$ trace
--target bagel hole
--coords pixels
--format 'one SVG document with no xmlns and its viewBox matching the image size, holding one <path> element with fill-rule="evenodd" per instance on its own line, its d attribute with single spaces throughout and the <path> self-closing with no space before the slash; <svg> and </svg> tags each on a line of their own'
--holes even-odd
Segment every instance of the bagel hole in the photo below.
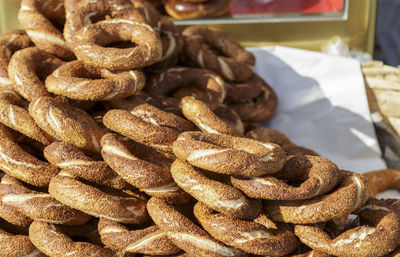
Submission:
<svg viewBox="0 0 400 257">
<path fill-rule="evenodd" d="M 113 48 L 124 49 L 133 48 L 137 46 L 138 45 L 134 43 L 129 41 L 115 41 L 117 42 L 113 42 L 106 45 L 104 46 L 107 47 Z"/>
<path fill-rule="evenodd" d="M 76 242 L 84 242 L 91 243 L 90 239 L 87 238 L 87 237 L 80 235 L 74 235 L 70 236 L 71 239 Z"/>
<path fill-rule="evenodd" d="M 90 15 L 85 16 L 88 17 L 92 25 L 93 24 L 94 24 L 101 21 L 110 19 L 111 15 L 111 11 L 106 11 L 102 13 L 90 13 Z"/>
<path fill-rule="evenodd" d="M 232 58 L 229 56 L 224 52 L 216 47 L 213 46 L 208 44 L 203 44 L 203 48 L 207 49 L 211 51 L 216 55 L 221 57 Z"/>
</svg>

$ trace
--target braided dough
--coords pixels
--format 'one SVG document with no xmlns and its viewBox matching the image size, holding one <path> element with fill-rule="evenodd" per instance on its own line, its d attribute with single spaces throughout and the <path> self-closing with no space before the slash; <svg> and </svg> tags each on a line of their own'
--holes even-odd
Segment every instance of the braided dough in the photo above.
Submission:
<svg viewBox="0 0 400 257">
<path fill-rule="evenodd" d="M 65 20 L 64 0 L 23 0 L 21 3 L 21 7 L 18 15 L 18 19 L 34 43 L 41 49 L 63 59 L 71 60 L 75 57 L 64 40 L 62 30 Z M 55 25 L 61 27 L 56 29 Z"/>
<path fill-rule="evenodd" d="M 247 102 L 241 103 L 232 103 L 228 105 L 236 111 L 243 121 L 252 123 L 256 123 L 268 120 L 270 118 L 275 114 L 278 104 L 278 99 L 276 94 L 274 91 L 266 82 L 262 81 L 263 84 L 261 88 L 261 93 L 256 98 L 248 100 Z"/>
<path fill-rule="evenodd" d="M 143 72 L 134 70 L 119 72 L 115 72 L 105 69 L 98 68 L 88 65 L 81 61 L 77 60 L 65 64 L 56 69 L 52 74 L 47 77 L 45 84 L 49 92 L 56 94 L 65 96 L 71 99 L 80 100 L 101 101 L 105 100 L 106 101 L 124 98 L 141 91 L 144 86 L 145 78 Z"/>
<path fill-rule="evenodd" d="M 194 132 L 183 132 L 177 139 L 173 145 L 174 154 L 179 158 L 187 161 L 197 167 L 219 173 L 231 175 L 258 176 L 274 173 L 282 169 L 285 162 L 285 153 L 278 145 L 269 143 L 264 143 L 250 139 L 235 137 L 227 135 L 220 135 L 208 133 Z"/>
<path fill-rule="evenodd" d="M 52 198 L 49 194 L 37 192 L 24 187 L 22 183 L 7 174 L 2 179 L 0 186 L 0 200 L 2 204 L 16 209 L 33 220 L 37 220 L 44 221 L 49 223 L 69 225 L 72 226 L 85 224 L 90 218 L 90 216 L 62 204 Z"/>
<path fill-rule="evenodd" d="M 202 69 L 182 67 L 173 67 L 155 76 L 151 79 L 146 91 L 153 96 L 169 96 L 175 90 L 188 87 L 195 87 L 205 93 L 207 99 L 201 99 L 209 105 L 211 109 L 214 109 L 224 101 L 226 94 L 226 90 L 224 82 L 222 78 L 213 72 Z"/>
<path fill-rule="evenodd" d="M 236 124 L 236 126 L 232 126 L 227 122 L 217 116 L 206 104 L 192 96 L 186 96 L 181 99 L 181 107 L 183 115 L 189 120 L 193 122 L 200 130 L 207 133 L 224 134 L 230 135 L 239 136 L 243 135 L 243 123 Z M 241 122 L 240 117 L 238 120 Z"/>
<path fill-rule="evenodd" d="M 375 197 L 377 193 L 382 192 L 389 189 L 400 189 L 400 172 L 396 170 L 390 169 L 386 169 L 382 170 L 374 171 L 364 174 L 368 180 L 369 187 L 370 189 L 370 193 L 371 197 Z"/>
<path fill-rule="evenodd" d="M 230 256 L 247 256 L 249 255 L 240 250 L 223 245 L 217 241 L 206 232 L 195 224 L 195 223 L 178 211 L 171 205 L 161 199 L 152 197 L 147 203 L 149 214 L 158 227 L 167 233 L 169 239 L 177 246 L 186 252 L 190 255 L 215 257 Z"/>
<path fill-rule="evenodd" d="M 171 165 L 171 174 L 175 181 L 180 187 L 199 201 L 201 201 L 214 210 L 218 211 L 226 215 L 242 219 L 253 219 L 260 213 L 261 205 L 261 201 L 247 198 L 241 191 L 231 186 L 215 180 L 208 178 L 203 174 L 188 163 L 178 159 Z"/>
<path fill-rule="evenodd" d="M 174 254 L 180 251 L 168 238 L 167 233 L 161 230 L 155 225 L 147 227 L 148 228 L 130 231 L 119 223 L 105 219 L 100 219 L 98 227 L 102 242 L 108 247 L 115 250 L 119 250 L 123 252 L 140 253 L 152 255 L 165 255 Z"/>
<path fill-rule="evenodd" d="M 36 47 L 29 47 L 16 52 L 11 58 L 8 68 L 9 77 L 12 82 L 12 87 L 24 98 L 29 101 L 32 101 L 41 96 L 48 96 L 49 94 L 45 86 L 40 77 L 44 77 L 44 78 L 57 68 L 64 63 L 64 62 L 48 53 Z"/>
<path fill-rule="evenodd" d="M 399 245 L 400 235 L 400 216 L 389 207 L 385 203 L 375 199 L 370 199 L 358 212 L 361 217 L 369 222 L 369 225 L 360 226 L 347 231 L 332 239 L 328 235 L 328 234 L 319 228 L 311 226 L 299 225 L 295 225 L 295 232 L 301 241 L 314 249 L 328 253 L 336 256 L 351 257 L 371 257 L 382 256 L 391 252 Z"/>
<path fill-rule="evenodd" d="M 29 256 L 36 257 L 44 257 L 46 256 L 37 249 L 35 247 L 31 242 L 28 236 L 22 235 L 15 235 L 8 233 L 0 228 L 0 247 L 2 256 L 13 257 Z"/>
<path fill-rule="evenodd" d="M 0 87 L 6 88 L 11 87 L 12 82 L 9 78 L 8 73 L 8 65 L 12 55 L 17 51 L 34 45 L 24 30 L 11 30 L 1 35 L 0 36 Z"/>
<path fill-rule="evenodd" d="M 115 253 L 109 249 L 93 244 L 85 242 L 74 242 L 71 238 L 64 234 L 58 229 L 56 225 L 50 224 L 40 221 L 34 221 L 31 225 L 29 229 L 29 237 L 33 244 L 41 251 L 47 255 L 56 257 L 60 256 L 88 257 L 86 256 L 109 257 L 113 257 Z"/>
<path fill-rule="evenodd" d="M 82 110 L 72 106 L 65 102 L 59 99 L 48 97 L 40 97 L 29 104 L 29 112 L 39 127 L 40 127 L 49 134 L 58 139 L 74 145 L 91 153 L 100 153 L 100 147 L 99 143 L 102 136 L 105 134 L 105 130 L 100 128 L 90 115 Z"/>
<path fill-rule="evenodd" d="M 182 32 L 185 40 L 185 53 L 189 60 L 199 67 L 211 70 L 221 75 L 225 79 L 229 81 L 245 81 L 251 78 L 253 74 L 252 69 L 255 64 L 255 59 L 254 55 L 244 49 L 240 44 L 219 28 L 200 26 L 192 26 L 187 28 Z M 220 56 L 215 54 L 212 50 L 205 47 L 204 45 L 207 45 L 224 54 Z"/>
<path fill-rule="evenodd" d="M 152 196 L 164 198 L 171 200 L 175 200 L 187 198 L 182 190 L 175 184 L 170 172 L 168 162 L 163 165 L 159 162 L 152 162 L 141 159 L 134 155 L 131 151 L 128 142 L 124 141 L 120 137 L 115 134 L 106 134 L 101 141 L 102 150 L 101 153 L 104 159 L 110 166 L 114 170 L 129 183 L 138 188 L 142 191 Z M 145 152 L 147 150 L 145 146 L 142 146 L 141 149 L 136 150 Z"/>
<path fill-rule="evenodd" d="M 0 122 L 6 126 L 23 134 L 45 145 L 49 145 L 55 139 L 49 135 L 45 132 L 38 126 L 25 108 L 25 104 L 22 98 L 13 90 L 0 90 Z"/>
<path fill-rule="evenodd" d="M 281 222 L 300 224 L 307 224 L 325 222 L 337 218 L 346 217 L 356 210 L 363 206 L 363 204 L 369 199 L 369 192 L 367 180 L 364 176 L 352 172 L 342 171 L 342 180 L 339 186 L 335 190 L 330 193 L 307 200 L 289 201 L 270 201 L 264 207 L 273 220 Z"/>
<path fill-rule="evenodd" d="M 54 166 L 40 160 L 23 150 L 15 141 L 16 137 L 11 130 L 1 124 L 0 125 L 0 168 L 6 173 L 27 183 L 37 186 L 47 186 L 53 176 L 54 176 L 58 173 L 58 169 Z"/>
<path fill-rule="evenodd" d="M 52 179 L 49 185 L 49 192 L 52 197 L 64 204 L 93 216 L 97 217 L 106 218 L 117 222 L 133 224 L 143 223 L 147 221 L 148 217 L 145 204 L 141 199 L 120 193 L 113 191 L 108 192 L 79 181 L 77 177 L 66 171 L 62 171 Z"/>
<path fill-rule="evenodd" d="M 277 230 L 269 229 L 258 223 L 250 221 L 245 221 L 226 216 L 221 214 L 215 213 L 204 204 L 199 202 L 194 206 L 194 214 L 199 221 L 203 228 L 215 238 L 226 244 L 253 254 L 273 256 L 282 256 L 292 252 L 297 247 L 297 240 L 293 232 L 283 229 Z"/>
<path fill-rule="evenodd" d="M 227 89 L 226 100 L 232 102 L 245 102 L 254 98 L 257 98 L 262 92 L 262 86 L 266 83 L 259 76 L 254 73 L 246 82 L 238 83 L 230 82 L 226 82 L 225 84 Z"/>
<path fill-rule="evenodd" d="M 72 145 L 65 142 L 55 142 L 44 149 L 44 156 L 53 165 L 83 179 L 102 185 L 118 189 L 121 189 L 125 187 L 127 183 L 107 165 L 106 161 L 97 161 L 87 155 L 80 149 Z"/>
<path fill-rule="evenodd" d="M 267 176 L 265 177 L 232 177 L 231 180 L 232 185 L 238 188 L 250 197 L 273 200 L 298 200 L 309 199 L 326 193 L 332 190 L 341 180 L 341 173 L 336 165 L 323 157 L 298 155 L 289 159 L 282 170 L 274 174 L 274 177 Z M 284 181 L 305 181 L 298 186 L 293 186 Z"/>
<path fill-rule="evenodd" d="M 171 145 L 182 131 L 193 130 L 193 125 L 188 121 L 174 114 L 160 110 L 152 105 L 148 104 L 139 98 L 135 98 L 138 102 L 127 105 L 127 110 L 116 109 L 108 111 L 103 118 L 103 122 L 106 127 L 131 139 L 161 150 L 164 151 L 170 152 Z M 116 108 L 123 107 L 119 104 L 116 104 Z"/>
</svg>

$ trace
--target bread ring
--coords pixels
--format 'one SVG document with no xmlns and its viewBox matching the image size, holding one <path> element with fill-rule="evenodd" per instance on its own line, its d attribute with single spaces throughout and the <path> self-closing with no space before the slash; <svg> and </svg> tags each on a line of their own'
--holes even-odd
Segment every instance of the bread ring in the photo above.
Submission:
<svg viewBox="0 0 400 257">
<path fill-rule="evenodd" d="M 0 218 L 4 220 L 9 223 L 19 227 L 28 227 L 33 221 L 33 220 L 25 215 L 17 209 L 12 207 L 10 207 L 4 204 L 0 203 Z"/>
<path fill-rule="evenodd" d="M 31 225 L 29 229 L 29 237 L 33 244 L 41 251 L 47 255 L 52 256 L 64 256 L 85 257 L 89 256 L 106 257 L 111 257 L 115 256 L 113 251 L 94 244 L 89 243 L 85 242 L 74 242 L 71 238 L 64 234 L 60 232 L 55 225 L 40 221 L 34 221 Z"/>
<path fill-rule="evenodd" d="M 307 200 L 291 201 L 270 201 L 264 207 L 273 220 L 280 222 L 284 222 L 298 224 L 307 224 L 325 222 L 337 218 L 347 216 L 361 207 L 368 200 L 369 194 L 367 179 L 363 176 L 356 173 L 343 171 L 343 178 L 339 186 L 333 192 Z"/>
<path fill-rule="evenodd" d="M 49 192 L 52 197 L 64 204 L 93 216 L 105 218 L 119 222 L 124 223 L 136 224 L 145 222 L 148 218 L 145 203 L 141 200 L 135 197 L 127 197 L 109 194 L 98 188 L 86 184 L 78 180 L 75 176 L 70 173 L 62 170 L 59 174 L 52 179 L 49 185 Z"/>
<path fill-rule="evenodd" d="M 27 216 L 33 219 L 55 224 L 74 225 L 81 225 L 86 223 L 91 217 L 79 211 L 73 209 L 60 203 L 51 197 L 49 194 L 37 192 L 24 187 L 22 183 L 6 174 L 2 179 L 2 183 L 0 185 L 0 199 L 1 203 L 7 206 L 15 208 Z M 4 179 L 7 179 L 6 183 L 3 183 Z"/>
<path fill-rule="evenodd" d="M 58 173 L 58 169 L 48 163 L 41 161 L 23 150 L 15 141 L 15 136 L 11 130 L 0 124 L 0 168 L 6 173 L 27 183 L 37 186 L 48 186 L 50 179 Z"/>
<path fill-rule="evenodd" d="M 161 26 L 160 35 L 162 43 L 162 56 L 161 61 L 162 61 L 176 57 L 182 52 L 184 43 L 183 41 L 183 37 L 181 33 L 178 28 L 174 25 L 172 21 L 166 17 L 162 17 L 161 20 Z"/>
<path fill-rule="evenodd" d="M 232 4 L 232 0 L 214 0 L 200 1 L 202 2 L 197 1 L 177 0 L 167 0 L 165 4 L 165 9 L 168 14 L 175 19 L 181 20 L 184 19 L 190 19 L 209 18 L 222 16 L 227 13 L 228 13 L 230 9 Z"/>
<path fill-rule="evenodd" d="M 227 90 L 226 100 L 232 102 L 245 102 L 254 98 L 257 98 L 262 92 L 262 87 L 265 82 L 258 75 L 254 73 L 250 78 L 250 79 L 245 82 L 240 83 L 228 82 L 225 83 Z"/>
<path fill-rule="evenodd" d="M 145 160 L 140 159 L 131 152 L 127 141 L 123 142 L 116 134 L 106 134 L 101 141 L 102 150 L 101 152 L 104 159 L 110 166 L 114 170 L 129 183 L 138 188 L 142 191 L 152 196 L 164 198 L 168 200 L 172 200 L 182 198 L 188 198 L 182 190 L 175 183 L 169 170 L 160 165 L 161 163 L 156 164 Z M 166 166 L 170 166 L 167 163 Z"/>
<path fill-rule="evenodd" d="M 13 257 L 29 256 L 36 257 L 44 257 L 46 256 L 35 247 L 31 242 L 28 236 L 22 235 L 13 235 L 1 229 L 0 230 L 0 247 L 2 256 Z"/>
<path fill-rule="evenodd" d="M 55 139 L 49 135 L 45 132 L 38 126 L 25 108 L 23 108 L 24 103 L 21 97 L 13 90 L 0 90 L 0 122 L 6 126 L 23 134 L 45 145 L 49 145 Z"/>
<path fill-rule="evenodd" d="M 184 190 L 199 201 L 201 201 L 214 210 L 218 211 L 226 215 L 242 219 L 252 219 L 259 215 L 261 207 L 261 202 L 257 200 L 253 200 L 246 197 L 242 192 L 231 186 L 208 178 L 203 174 L 187 162 L 178 159 L 171 165 L 171 174 L 177 184 Z"/>
<path fill-rule="evenodd" d="M 175 90 L 187 87 L 195 87 L 205 92 L 208 99 L 202 99 L 209 105 L 211 109 L 214 109 L 224 101 L 226 94 L 224 82 L 219 76 L 212 72 L 202 69 L 182 67 L 173 67 L 153 77 L 150 81 L 147 91 L 151 96 L 168 96 Z"/>
<path fill-rule="evenodd" d="M 193 26 L 187 28 L 182 32 L 185 40 L 185 53 L 188 59 L 199 67 L 211 70 L 221 75 L 225 79 L 229 81 L 247 81 L 253 74 L 252 70 L 255 63 L 255 58 L 253 54 L 247 51 L 235 40 L 219 28 L 200 26 Z M 213 48 L 222 53 L 224 55 L 217 55 L 210 49 L 203 46 L 208 45 Z"/>
<path fill-rule="evenodd" d="M 194 214 L 199 221 L 203 228 L 215 238 L 226 244 L 252 254 L 276 256 L 282 256 L 293 252 L 296 248 L 297 244 L 297 240 L 293 232 L 283 229 L 277 230 L 268 229 L 264 226 L 255 222 L 241 220 L 226 216 L 222 214 L 215 213 L 203 203 L 199 202 L 194 206 Z"/>
<path fill-rule="evenodd" d="M 288 137 L 282 133 L 280 131 L 261 126 L 256 126 L 246 133 L 246 137 L 254 139 L 260 141 L 274 143 L 279 145 L 286 151 L 287 155 L 304 155 L 319 156 L 319 154 L 312 150 L 301 146 L 296 145 L 290 141 Z"/>
<path fill-rule="evenodd" d="M 142 229 L 130 231 L 128 229 L 116 222 L 104 219 L 100 219 L 98 227 L 102 242 L 108 247 L 115 250 L 119 250 L 124 252 L 148 254 L 151 255 L 162 255 L 175 254 L 181 250 L 173 244 L 168 238 L 167 233 L 161 230 L 155 225 Z"/>
<path fill-rule="evenodd" d="M 41 128 L 49 134 L 58 139 L 74 145 L 91 153 L 99 153 L 101 149 L 99 143 L 101 137 L 105 134 L 105 130 L 100 128 L 89 114 L 64 102 L 59 99 L 48 97 L 40 97 L 29 104 L 29 112 L 37 124 Z"/>
<path fill-rule="evenodd" d="M 55 142 L 45 148 L 44 151 L 45 158 L 52 164 L 74 175 L 82 178 L 88 181 L 118 189 L 123 189 L 127 183 L 107 165 L 107 163 L 103 161 L 96 161 L 87 155 L 80 149 L 72 145 L 65 142 Z"/>
<path fill-rule="evenodd" d="M 0 87 L 11 87 L 12 82 L 9 78 L 8 73 L 8 65 L 12 55 L 17 51 L 34 45 L 24 30 L 11 30 L 1 35 L 0 36 Z"/>
<path fill-rule="evenodd" d="M 244 122 L 256 123 L 265 121 L 272 117 L 275 113 L 278 105 L 278 99 L 276 94 L 272 88 L 264 82 L 262 87 L 262 91 L 259 96 L 244 103 L 232 103 L 228 105 L 235 110 Z"/>
<path fill-rule="evenodd" d="M 214 113 L 221 119 L 226 122 L 237 131 L 242 135 L 244 134 L 245 128 L 244 124 L 239 116 L 235 110 L 224 104 L 222 104 L 215 109 L 214 108 Z"/>
<path fill-rule="evenodd" d="M 149 214 L 158 227 L 167 233 L 169 239 L 177 246 L 182 249 L 190 255 L 215 257 L 230 256 L 248 256 L 247 254 L 240 250 L 223 245 L 217 241 L 188 218 L 178 211 L 171 205 L 166 202 L 165 200 L 153 197 L 147 203 Z"/>
<path fill-rule="evenodd" d="M 134 94 L 141 90 L 144 86 L 145 78 L 143 72 L 134 70 L 121 72 L 114 72 L 104 69 L 93 67 L 82 62 L 82 61 L 77 60 L 65 64 L 61 66 L 46 78 L 46 86 L 48 91 L 58 95 L 62 95 L 75 100 L 106 101 L 124 98 Z"/>
<path fill-rule="evenodd" d="M 400 189 L 400 171 L 399 171 L 392 169 L 384 169 L 382 170 L 374 171 L 364 174 L 368 180 L 369 187 L 370 189 L 370 193 L 371 197 L 375 197 L 379 192 L 381 192 L 385 191 L 389 189 Z"/>
<path fill-rule="evenodd" d="M 312 251 L 309 251 L 305 253 L 289 255 L 286 256 L 288 257 L 332 257 L 332 256 L 326 253 L 314 250 L 310 250 Z"/>
<path fill-rule="evenodd" d="M 298 155 L 289 159 L 282 170 L 274 174 L 274 177 L 269 176 L 261 177 L 232 177 L 231 180 L 232 185 L 238 188 L 243 192 L 250 197 L 273 200 L 298 200 L 309 199 L 326 193 L 332 190 L 341 180 L 341 173 L 336 165 L 324 157 Z M 296 186 L 289 185 L 286 181 L 304 181 L 300 185 Z"/>
<path fill-rule="evenodd" d="M 78 32 L 76 36 L 77 40 L 76 44 L 73 48 L 74 52 L 79 59 L 91 65 L 103 68 L 107 68 L 113 70 L 129 70 L 149 66 L 159 61 L 162 57 L 162 44 L 157 32 L 151 26 L 144 23 L 134 21 L 122 18 L 100 21 L 95 24 L 89 25 L 82 30 Z M 129 41 L 136 44 L 136 46 L 127 48 L 115 48 L 106 46 L 119 41 Z"/>
<path fill-rule="evenodd" d="M 107 112 L 103 118 L 103 122 L 106 127 L 127 137 L 138 142 L 154 147 L 163 151 L 171 152 L 171 145 L 176 139 L 181 132 L 194 129 L 193 125 L 188 121 L 171 113 L 162 111 L 138 98 L 129 105 L 127 110 L 114 109 Z M 122 107 L 119 103 L 115 103 L 117 108 Z"/>
<path fill-rule="evenodd" d="M 361 217 L 369 221 L 372 226 L 360 226 L 347 231 L 332 239 L 321 229 L 313 226 L 295 225 L 295 232 L 301 241 L 314 249 L 328 253 L 336 256 L 351 257 L 371 257 L 382 256 L 391 252 L 399 245 L 400 235 L 400 216 L 389 208 L 375 199 L 371 199 L 358 212 Z"/>
<path fill-rule="evenodd" d="M 45 86 L 40 77 L 45 77 L 51 73 L 54 70 L 64 63 L 59 59 L 46 52 L 36 47 L 30 47 L 17 51 L 11 58 L 8 68 L 9 77 L 12 82 L 12 87 L 24 98 L 29 101 L 31 101 L 41 96 L 48 96 L 49 94 Z"/>
<path fill-rule="evenodd" d="M 174 154 L 179 158 L 187 161 L 197 167 L 219 173 L 231 175 L 258 176 L 274 173 L 280 170 L 284 165 L 286 156 L 283 150 L 277 144 L 263 143 L 251 139 L 235 137 L 227 135 L 220 135 L 208 133 L 194 132 L 183 132 L 177 139 L 173 145 Z"/>
<path fill-rule="evenodd" d="M 62 29 L 64 25 L 65 19 L 64 1 L 60 0 L 53 0 L 49 1 L 41 0 L 23 0 L 21 3 L 21 7 L 18 15 L 18 19 L 34 43 L 41 49 L 62 59 L 70 60 L 74 59 L 74 55 L 67 45 L 63 37 Z"/>
<path fill-rule="evenodd" d="M 224 134 L 230 135 L 239 136 L 243 135 L 243 131 L 238 130 L 227 122 L 219 118 L 206 104 L 192 96 L 186 96 L 181 99 L 181 106 L 183 115 L 189 120 L 193 122 L 200 130 L 207 133 Z"/>
</svg>

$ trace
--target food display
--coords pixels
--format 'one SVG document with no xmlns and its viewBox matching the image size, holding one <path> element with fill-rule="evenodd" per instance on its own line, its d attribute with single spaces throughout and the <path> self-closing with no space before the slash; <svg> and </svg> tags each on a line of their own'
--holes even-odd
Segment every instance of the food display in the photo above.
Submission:
<svg viewBox="0 0 400 257">
<path fill-rule="evenodd" d="M 0 167 L 2 174 L 0 185 L 0 256 L 296 256 L 396 256 L 400 242 L 400 214 L 397 201 L 371 198 L 367 178 L 355 172 L 342 170 L 335 164 L 312 150 L 295 144 L 281 132 L 256 124 L 271 118 L 277 110 L 278 98 L 270 85 L 254 72 L 255 57 L 221 29 L 201 26 L 188 27 L 182 33 L 149 3 L 141 0 L 80 1 L 76 0 L 22 0 L 19 18 L 25 30 L 13 30 L 0 36 Z M 209 2 L 190 1 L 190 4 L 205 4 Z M 355 221 L 348 216 L 352 214 L 358 217 Z"/>
</svg>

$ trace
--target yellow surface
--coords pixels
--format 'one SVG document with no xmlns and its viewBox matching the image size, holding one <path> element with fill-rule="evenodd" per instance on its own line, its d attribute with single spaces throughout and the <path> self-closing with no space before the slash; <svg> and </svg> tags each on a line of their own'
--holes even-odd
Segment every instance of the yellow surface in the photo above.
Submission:
<svg viewBox="0 0 400 257">
<path fill-rule="evenodd" d="M 349 0 L 348 13 L 348 17 L 332 19 L 322 17 L 321 19 L 313 20 L 302 19 L 294 21 L 289 19 L 287 20 L 272 19 L 254 23 L 233 24 L 229 22 L 224 23 L 224 20 L 218 20 L 218 24 L 213 25 L 220 27 L 237 39 L 246 46 L 280 45 L 320 51 L 323 45 L 335 36 L 339 36 L 349 45 L 352 50 L 357 50 L 373 54 L 377 0 Z M 19 0 L 0 0 L 0 28 L 2 33 L 12 28 L 18 28 L 20 26 L 17 20 L 17 15 L 19 7 Z M 200 20 L 196 24 L 202 24 Z M 203 24 L 211 24 L 209 20 L 208 22 Z"/>
</svg>

